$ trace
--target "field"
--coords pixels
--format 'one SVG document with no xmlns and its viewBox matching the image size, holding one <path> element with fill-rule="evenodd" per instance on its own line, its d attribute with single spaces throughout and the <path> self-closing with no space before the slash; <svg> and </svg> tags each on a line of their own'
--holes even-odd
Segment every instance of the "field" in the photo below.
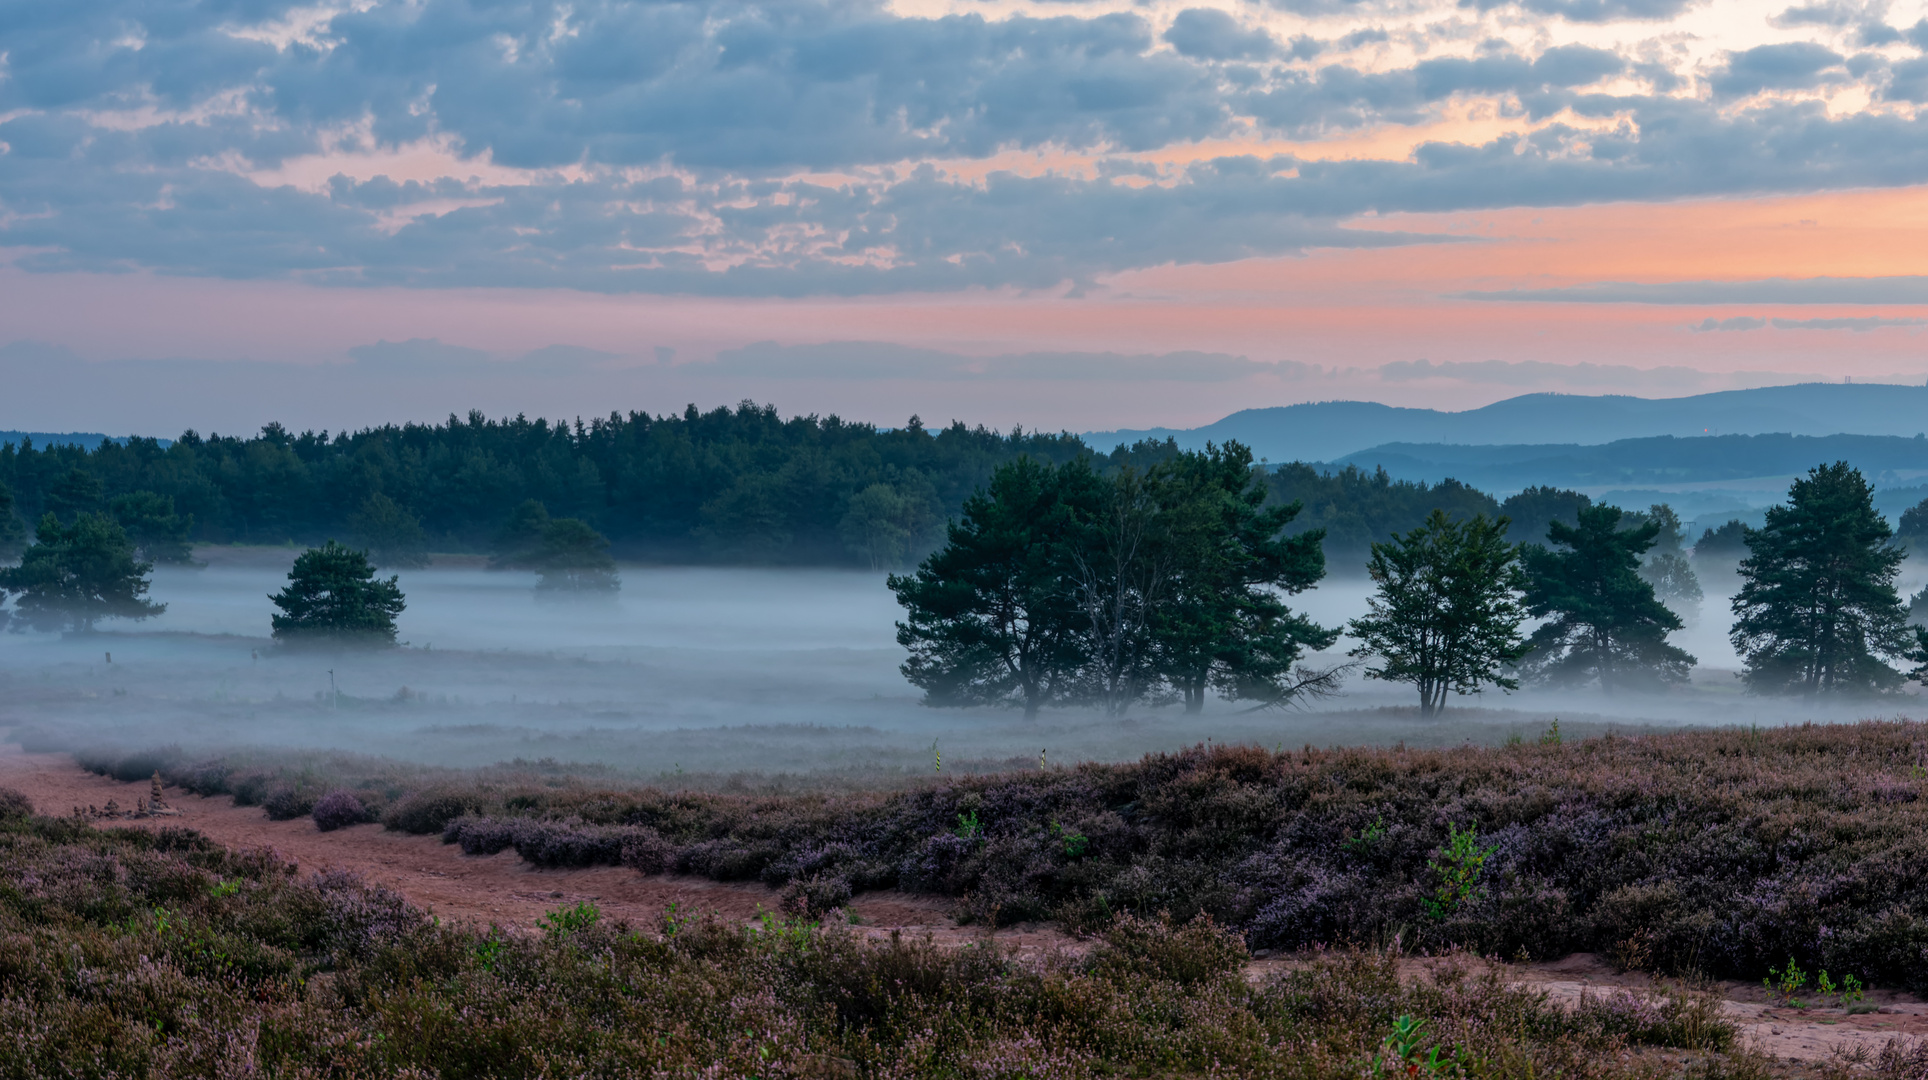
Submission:
<svg viewBox="0 0 1928 1080">
<path fill-rule="evenodd" d="M 0 786 L 22 791 L 39 816 L 11 815 L 0 834 L 0 1006 L 11 1011 L 3 1075 L 871 1076 L 1852 1075 L 1915 1077 L 1928 1059 L 1910 1040 L 1928 1028 L 1928 726 L 1851 704 L 1826 714 L 1746 698 L 1718 665 L 1666 697 L 1492 696 L 1423 724 L 1391 689 L 1359 683 L 1319 712 L 1139 709 L 1128 715 L 925 710 L 895 676 L 889 605 L 872 574 L 635 571 L 620 599 L 582 605 L 537 600 L 518 578 L 451 566 L 413 576 L 406 648 L 379 655 L 275 651 L 254 624 L 288 554 L 241 550 L 156 583 L 170 614 L 137 632 L 0 639 Z M 1318 597 L 1326 620 L 1343 617 L 1359 590 L 1341 581 Z M 164 813 L 141 816 L 158 773 Z"/>
</svg>

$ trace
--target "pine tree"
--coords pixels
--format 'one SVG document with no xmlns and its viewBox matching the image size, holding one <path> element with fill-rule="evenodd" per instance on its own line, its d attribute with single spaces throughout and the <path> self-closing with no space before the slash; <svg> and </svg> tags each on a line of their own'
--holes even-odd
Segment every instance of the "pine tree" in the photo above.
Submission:
<svg viewBox="0 0 1928 1080">
<path fill-rule="evenodd" d="M 103 618 L 143 619 L 161 614 L 166 606 L 146 599 L 152 564 L 136 560 L 134 548 L 122 527 L 106 514 L 78 513 L 71 523 L 65 525 L 50 511 L 38 523 L 35 544 L 27 549 L 19 566 L 0 572 L 0 586 L 17 594 L 15 604 L 19 618 L 35 629 L 89 631 Z"/>
<path fill-rule="evenodd" d="M 1045 705 L 1069 694 L 1084 664 L 1083 641 L 1076 628 L 1079 612 L 1066 580 L 1067 546 L 1075 527 L 1073 508 L 1064 501 L 1058 470 L 1026 457 L 997 468 L 988 487 L 967 499 L 960 520 L 949 524 L 947 543 L 909 575 L 893 575 L 886 581 L 907 614 L 897 625 L 897 640 L 911 653 L 900 669 L 908 680 L 924 691 L 926 704 L 945 706 L 996 704 L 1021 706 L 1029 718 Z"/>
<path fill-rule="evenodd" d="M 1479 516 L 1457 523 L 1436 509 L 1423 525 L 1387 542 L 1374 542 L 1367 570 L 1379 591 L 1369 600 L 1370 614 L 1349 624 L 1350 633 L 1362 642 L 1351 655 L 1379 660 L 1365 670 L 1366 677 L 1413 683 L 1419 692 L 1421 717 L 1433 717 L 1444 707 L 1446 693 L 1476 693 L 1489 684 L 1511 691 L 1519 682 L 1503 673 L 1527 652 L 1518 632 L 1525 616 L 1518 599 L 1522 582 L 1516 546 L 1505 542 L 1508 519 Z"/>
<path fill-rule="evenodd" d="M 1652 517 L 1631 528 L 1622 528 L 1622 510 L 1604 505 L 1579 509 L 1576 527 L 1553 520 L 1547 536 L 1562 551 L 1531 544 L 1523 549 L 1527 613 L 1546 620 L 1531 636 L 1523 668 L 1535 681 L 1571 686 L 1597 681 L 1605 691 L 1684 682 L 1695 658 L 1666 642 L 1667 635 L 1683 626 L 1679 618 L 1656 598 L 1654 587 L 1639 574 L 1643 558 L 1662 530 L 1662 521 Z"/>
<path fill-rule="evenodd" d="M 298 557 L 288 575 L 288 585 L 269 598 L 282 612 L 272 616 L 273 637 L 286 642 L 353 645 L 393 645 L 398 632 L 395 620 L 405 608 L 405 598 L 394 575 L 385 581 L 378 579 L 366 553 L 329 540 L 322 548 L 311 548 Z"/>
<path fill-rule="evenodd" d="M 1788 504 L 1768 509 L 1764 528 L 1745 533 L 1751 555 L 1741 563 L 1742 587 L 1731 603 L 1737 618 L 1730 637 L 1747 666 L 1743 677 L 1754 692 L 1859 693 L 1893 689 L 1905 678 L 1883 659 L 1903 659 L 1915 643 L 1895 583 L 1906 553 L 1891 544 L 1892 530 L 1873 508 L 1872 489 L 1860 472 L 1845 462 L 1819 466 L 1791 486 Z"/>
<path fill-rule="evenodd" d="M 1324 575 L 1323 530 L 1309 530 L 1287 537 L 1285 531 L 1302 510 L 1300 502 L 1265 507 L 1267 489 L 1262 477 L 1253 471 L 1250 451 L 1236 442 L 1200 453 L 1181 454 L 1157 470 L 1158 498 L 1169 518 L 1166 540 L 1175 550 L 1171 565 L 1172 581 L 1164 600 L 1152 609 L 1151 632 L 1155 664 L 1184 702 L 1187 714 L 1201 711 L 1207 692 L 1217 690 L 1225 699 L 1284 704 L 1301 695 L 1328 693 L 1337 672 L 1302 671 L 1296 667 L 1304 651 L 1329 648 L 1342 630 L 1322 627 L 1289 609 L 1282 597 L 1312 589 Z"/>
</svg>

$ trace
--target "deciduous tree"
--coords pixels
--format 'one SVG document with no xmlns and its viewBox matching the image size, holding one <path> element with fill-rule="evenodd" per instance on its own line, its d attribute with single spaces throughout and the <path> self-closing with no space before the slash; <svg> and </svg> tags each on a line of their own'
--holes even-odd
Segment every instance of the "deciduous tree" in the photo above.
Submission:
<svg viewBox="0 0 1928 1080">
<path fill-rule="evenodd" d="M 1763 693 L 1864 693 L 1895 688 L 1905 677 L 1885 661 L 1903 658 L 1915 642 L 1895 583 L 1906 553 L 1891 544 L 1892 528 L 1874 509 L 1871 484 L 1847 462 L 1818 466 L 1792 484 L 1787 504 L 1768 509 L 1764 528 L 1746 531 L 1750 556 L 1740 564 L 1742 587 L 1731 603 L 1737 618 L 1729 637 L 1745 662 L 1744 677 L 1750 690 Z"/>
<path fill-rule="evenodd" d="M 1508 519 L 1480 516 L 1458 523 L 1436 510 L 1421 527 L 1373 546 L 1368 570 L 1379 591 L 1369 600 L 1370 614 L 1349 624 L 1350 633 L 1361 641 L 1352 655 L 1374 661 L 1365 668 L 1366 677 L 1413 683 L 1419 692 L 1421 717 L 1433 717 L 1443 708 L 1447 693 L 1474 694 L 1488 684 L 1515 690 L 1519 682 L 1504 672 L 1527 652 L 1518 632 L 1525 617 L 1518 598 L 1521 585 L 1517 546 L 1505 541 Z"/>
</svg>

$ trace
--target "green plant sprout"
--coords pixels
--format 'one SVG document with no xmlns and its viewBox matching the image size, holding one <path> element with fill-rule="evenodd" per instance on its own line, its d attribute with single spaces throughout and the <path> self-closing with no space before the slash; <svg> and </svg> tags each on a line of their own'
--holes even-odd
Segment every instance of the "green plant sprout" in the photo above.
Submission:
<svg viewBox="0 0 1928 1080">
<path fill-rule="evenodd" d="M 1543 746 L 1556 746 L 1562 744 L 1562 737 L 1560 731 L 1558 717 L 1552 720 L 1550 727 L 1539 738 L 1539 744 Z"/>
<path fill-rule="evenodd" d="M 1794 958 L 1790 957 L 1784 968 L 1770 968 L 1769 977 L 1763 980 L 1763 985 L 1772 993 L 1780 997 L 1785 1005 L 1798 1008 L 1806 1007 L 1794 995 L 1807 985 L 1810 976 L 1799 967 Z"/>
<path fill-rule="evenodd" d="M 501 957 L 507 945 L 501 938 L 496 936 L 492 927 L 490 936 L 476 943 L 473 952 L 478 962 L 483 969 L 492 973 L 497 972 Z"/>
<path fill-rule="evenodd" d="M 237 880 L 233 881 L 222 880 L 210 886 L 209 895 L 218 898 L 235 896 L 240 892 L 241 882 Z"/>
<path fill-rule="evenodd" d="M 983 835 L 983 828 L 979 820 L 976 809 L 972 809 L 967 813 L 961 813 L 957 815 L 958 824 L 954 832 L 958 837 L 969 840 L 981 839 Z"/>
<path fill-rule="evenodd" d="M 1365 854 L 1380 842 L 1387 834 L 1387 828 L 1381 816 L 1374 823 L 1363 830 L 1356 836 L 1349 837 L 1341 841 L 1341 848 L 1354 854 Z"/>
<path fill-rule="evenodd" d="M 1393 1031 L 1382 1041 L 1382 1051 L 1372 1059 L 1369 1072 L 1374 1076 L 1438 1077 L 1456 1075 L 1464 1070 L 1457 1050 L 1442 1060 L 1438 1045 L 1422 1057 L 1419 1049 L 1426 1021 L 1403 1014 L 1393 1021 Z"/>
<path fill-rule="evenodd" d="M 1059 843 L 1063 852 L 1067 857 L 1075 859 L 1083 856 L 1088 850 L 1089 838 L 1082 833 L 1066 829 L 1058 822 L 1054 820 L 1050 827 L 1051 834 Z"/>
<path fill-rule="evenodd" d="M 571 907 L 556 909 L 541 917 L 538 921 L 546 936 L 552 940 L 563 939 L 589 929 L 598 923 L 601 913 L 597 906 L 587 901 L 582 901 Z"/>
<path fill-rule="evenodd" d="M 1425 910 L 1434 920 L 1441 920 L 1482 893 L 1480 882 L 1485 861 L 1497 848 L 1497 844 L 1480 846 L 1476 825 L 1471 825 L 1464 831 L 1458 829 L 1455 823 L 1449 822 L 1449 839 L 1436 852 L 1429 865 L 1440 877 L 1440 883 L 1433 897 L 1421 901 Z"/>
</svg>

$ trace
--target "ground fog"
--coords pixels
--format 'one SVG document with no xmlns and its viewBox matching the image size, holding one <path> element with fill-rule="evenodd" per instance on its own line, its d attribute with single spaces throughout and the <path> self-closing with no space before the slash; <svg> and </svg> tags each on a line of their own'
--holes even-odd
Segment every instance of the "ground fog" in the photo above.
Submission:
<svg viewBox="0 0 1928 1080">
<path fill-rule="evenodd" d="M 877 776 L 989 770 L 1028 763 L 1118 760 L 1206 741 L 1265 745 L 1444 744 L 1539 737 L 1558 716 L 1564 731 L 1865 718 L 1913 711 L 1914 698 L 1820 708 L 1743 695 L 1727 642 L 1725 597 L 1711 596 L 1677 640 L 1702 659 L 1693 686 L 1662 696 L 1490 692 L 1453 701 L 1443 721 L 1420 723 L 1405 688 L 1351 677 L 1343 696 L 1300 710 L 1261 710 L 1214 700 L 1202 716 L 1186 717 L 1177 706 L 1146 704 L 1119 718 L 1081 710 L 1052 710 L 1033 723 L 1005 711 L 928 709 L 901 676 L 893 623 L 900 613 L 880 574 L 822 570 L 628 567 L 617 596 L 565 600 L 537 594 L 532 576 L 455 563 L 400 573 L 409 608 L 400 620 L 402 648 L 381 653 L 292 652 L 269 639 L 269 593 L 282 585 L 293 549 L 201 549 L 204 569 L 161 568 L 152 595 L 169 606 L 164 616 L 139 624 L 108 623 L 91 635 L 0 634 L 0 724 L 45 746 L 141 748 L 174 744 L 191 753 L 259 748 L 343 751 L 460 769 L 519 760 L 653 778 L 738 773 Z M 1364 612 L 1369 587 L 1362 579 L 1331 579 L 1295 602 L 1319 621 L 1332 625 Z M 1349 640 L 1312 663 L 1342 663 Z"/>
</svg>

